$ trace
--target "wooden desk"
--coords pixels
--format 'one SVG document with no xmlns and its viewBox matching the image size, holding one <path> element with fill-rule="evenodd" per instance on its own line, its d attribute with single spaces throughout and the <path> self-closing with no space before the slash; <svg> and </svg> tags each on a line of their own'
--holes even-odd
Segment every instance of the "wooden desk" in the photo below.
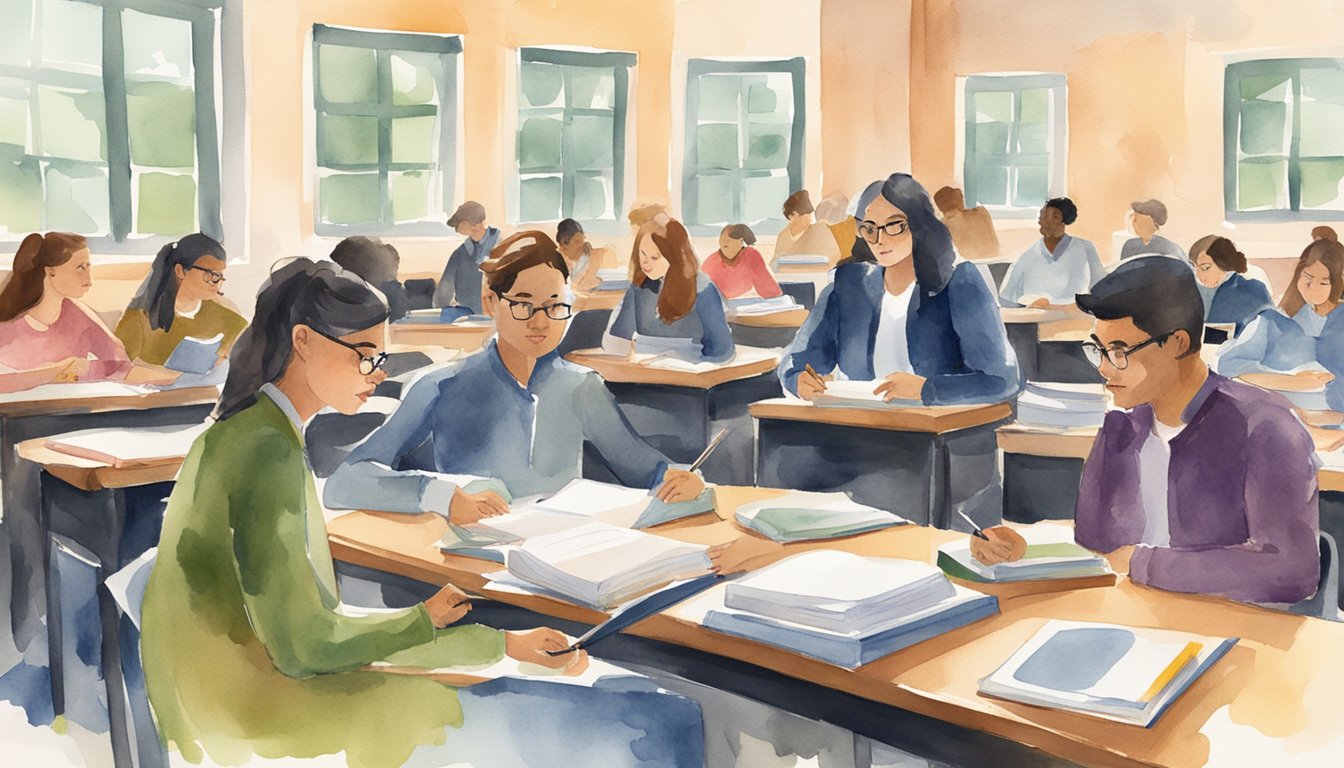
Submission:
<svg viewBox="0 0 1344 768">
<path fill-rule="evenodd" d="M 917 523 L 948 527 L 966 527 L 956 511 L 963 511 L 984 526 L 997 522 L 1001 515 L 1001 492 L 993 428 L 1012 414 L 1008 403 L 961 406 L 877 409 L 820 407 L 792 398 L 755 403 L 749 410 L 758 423 L 757 485 L 825 491 L 846 490 L 860 501 L 895 513 Z"/>
<path fill-rule="evenodd" d="M 798 329 L 806 320 L 809 313 L 807 309 L 800 307 L 766 314 L 740 314 L 731 310 L 726 314 L 735 343 L 749 346 L 774 348 L 785 347 L 792 343 Z"/>
<path fill-rule="evenodd" d="M 1304 758 L 1333 766 L 1329 753 L 1343 743 L 1344 667 L 1338 652 L 1344 645 L 1344 625 L 1207 598 L 1140 588 L 1122 578 L 1115 587 L 1056 593 L 1000 597 L 1001 614 L 913 646 L 856 670 L 846 670 L 770 646 L 730 637 L 702 628 L 687 613 L 689 603 L 635 625 L 628 633 L 761 667 L 761 675 L 778 675 L 850 694 L 871 706 L 918 713 L 957 726 L 987 732 L 1089 766 L 1176 766 L 1231 765 L 1250 755 L 1263 765 L 1297 765 Z M 977 696 L 977 680 L 994 670 L 1049 618 L 1102 621 L 1242 638 L 1237 647 L 1185 692 L 1153 729 L 1145 729 Z M 500 569 L 497 564 L 442 554 L 434 544 L 447 526 L 440 516 L 354 513 L 332 520 L 328 527 L 334 556 L 339 560 L 436 584 L 452 581 L 465 589 L 558 618 L 590 623 L 601 619 L 603 614 L 553 599 L 486 589 L 483 574 Z M 932 562 L 937 546 L 965 534 L 908 526 L 829 542 L 829 546 L 868 555 L 904 557 Z M 743 534 L 729 519 L 735 506 L 771 492 L 759 489 L 719 488 L 719 517 L 704 515 L 657 528 L 655 532 L 688 542 L 719 543 Z M 814 543 L 787 547 L 788 553 L 827 545 Z M 994 765 L 996 758 L 990 754 L 977 764 Z"/>
<path fill-rule="evenodd" d="M 618 290 L 603 290 L 587 292 L 576 292 L 573 308 L 573 313 L 592 310 L 614 310 L 621 302 L 625 294 L 625 289 Z"/>
<path fill-rule="evenodd" d="M 397 346 L 418 345 L 429 345 L 471 351 L 478 349 L 494 334 L 494 323 L 452 323 L 430 322 L 410 322 L 403 320 L 389 325 L 389 343 Z"/>
<path fill-rule="evenodd" d="M 706 480 L 747 485 L 753 482 L 755 440 L 748 404 L 782 394 L 781 386 L 775 374 L 779 356 L 773 351 L 739 347 L 737 361 L 702 371 L 672 370 L 634 362 L 593 350 L 582 350 L 566 356 L 568 361 L 597 370 L 639 434 L 675 462 L 692 463 L 719 429 L 730 428 L 729 434 L 702 467 Z M 585 461 L 584 477 L 614 480 L 591 450 Z"/>
</svg>

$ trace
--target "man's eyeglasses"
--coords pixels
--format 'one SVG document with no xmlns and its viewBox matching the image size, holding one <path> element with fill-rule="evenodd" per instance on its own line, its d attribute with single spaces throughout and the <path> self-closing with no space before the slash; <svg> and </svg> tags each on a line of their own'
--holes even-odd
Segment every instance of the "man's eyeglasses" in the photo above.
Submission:
<svg viewBox="0 0 1344 768">
<path fill-rule="evenodd" d="M 207 274 L 204 279 L 212 285 L 218 285 L 224 282 L 226 278 L 222 272 L 205 268 L 200 266 L 192 265 L 190 269 L 198 270 Z"/>
<path fill-rule="evenodd" d="M 381 352 L 374 356 L 366 356 L 362 348 L 348 343 L 336 337 L 313 328 L 317 333 L 325 338 L 349 349 L 357 354 L 360 360 L 358 369 L 361 375 L 367 376 L 372 374 L 384 365 L 388 357 L 387 352 Z"/>
<path fill-rule="evenodd" d="M 544 312 L 547 317 L 553 320 L 564 320 L 572 317 L 572 305 L 564 303 L 555 303 L 539 306 L 529 302 L 513 300 L 502 293 L 497 292 L 500 298 L 509 305 L 511 315 L 515 320 L 524 321 L 528 320 L 539 312 Z"/>
<path fill-rule="evenodd" d="M 903 234 L 908 231 L 908 220 L 900 219 L 881 225 L 867 221 L 862 221 L 857 224 L 857 231 L 869 243 L 877 244 L 879 237 L 879 232 L 885 233 L 890 239 Z"/>
<path fill-rule="evenodd" d="M 1146 347 L 1155 343 L 1160 344 L 1173 334 L 1167 333 L 1157 336 L 1151 337 L 1147 340 L 1129 347 L 1103 347 L 1097 344 L 1090 342 L 1083 343 L 1082 348 L 1086 357 L 1094 366 L 1099 367 L 1104 359 L 1109 360 L 1113 367 L 1119 370 L 1127 369 L 1129 356 Z"/>
</svg>

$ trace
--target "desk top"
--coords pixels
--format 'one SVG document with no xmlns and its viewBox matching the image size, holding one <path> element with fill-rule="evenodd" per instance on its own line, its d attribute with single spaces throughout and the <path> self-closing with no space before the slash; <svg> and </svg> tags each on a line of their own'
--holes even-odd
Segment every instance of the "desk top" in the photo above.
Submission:
<svg viewBox="0 0 1344 768">
<path fill-rule="evenodd" d="M 721 365 L 708 366 L 703 370 L 688 370 L 636 362 L 595 349 L 574 351 L 565 357 L 567 361 L 596 370 L 607 382 L 639 384 L 652 384 L 707 389 L 729 382 L 750 378 L 774 371 L 780 360 L 777 351 L 738 345 L 737 357 L 732 361 Z"/>
<path fill-rule="evenodd" d="M 630 632 L 773 669 L 779 673 L 1039 747 L 1049 753 L 1091 765 L 1199 766 L 1228 764 L 1251 755 L 1261 756 L 1260 764 L 1297 764 L 1303 753 L 1325 754 L 1344 743 L 1344 722 L 1338 715 L 1344 702 L 1343 625 L 1218 600 L 1141 588 L 1121 578 L 1116 586 L 1046 594 L 1000 595 L 1001 614 L 953 631 L 854 670 L 846 670 L 777 648 L 716 633 L 683 617 L 684 606 L 637 624 Z M 1201 677 L 1151 730 L 977 696 L 976 685 L 1050 618 L 1104 621 L 1242 638 L 1229 655 Z M 342 516 L 328 523 L 333 555 L 342 560 L 435 583 L 451 580 L 463 588 L 555 617 L 592 623 L 603 618 L 598 612 L 553 599 L 487 590 L 483 574 L 499 570 L 499 564 L 443 554 L 434 544 L 447 527 L 439 515 L 401 515 L 360 512 Z M 787 546 L 786 554 L 828 546 L 868 555 L 897 556 L 932 562 L 938 545 L 965 535 L 918 526 L 904 526 L 845 539 Z M 720 543 L 744 534 L 729 518 L 736 505 L 780 491 L 720 487 L 719 514 L 694 517 L 654 529 L 658 534 L 703 544 Z"/>
<path fill-rule="evenodd" d="M 75 456 L 48 448 L 45 444 L 50 438 L 43 437 L 22 441 L 17 447 L 18 457 L 38 464 L 45 471 L 78 489 L 91 492 L 107 489 L 124 488 L 174 480 L 186 456 L 179 456 L 152 461 L 113 466 L 105 462 Z"/>
<path fill-rule="evenodd" d="M 473 323 L 467 324 L 424 322 L 398 322 L 389 325 L 389 344 L 400 346 L 415 345 L 429 345 L 470 351 L 480 348 L 495 332 L 493 323 Z"/>
<path fill-rule="evenodd" d="M 124 410 L 145 410 L 170 407 L 209 404 L 219 400 L 219 389 L 214 386 L 187 387 L 158 390 L 115 382 L 81 382 L 68 384 L 48 384 L 30 390 L 0 395 L 0 416 L 53 415 L 76 413 L 95 413 Z"/>
<path fill-rule="evenodd" d="M 587 292 L 576 292 L 573 308 L 574 313 L 592 310 L 612 310 L 619 306 L 626 292 L 623 288 L 618 290 L 603 290 Z"/>
<path fill-rule="evenodd" d="M 1004 324 L 1033 324 L 1052 323 L 1077 319 L 1085 316 L 1079 311 L 1054 307 L 1048 308 L 1018 307 L 1001 307 L 1000 312 Z"/>
<path fill-rule="evenodd" d="M 726 317 L 730 323 L 749 327 L 772 328 L 798 328 L 805 322 L 810 310 L 800 307 L 793 309 L 789 309 L 763 314 L 741 314 L 729 311 Z"/>
<path fill-rule="evenodd" d="M 907 408 L 871 408 L 821 407 L 800 399 L 788 398 L 774 398 L 749 405 L 750 414 L 757 419 L 776 419 L 801 421 L 895 431 L 924 432 L 938 434 L 989 424 L 1011 417 L 1011 406 L 1007 403 L 998 403 L 952 406 L 930 406 Z"/>
</svg>

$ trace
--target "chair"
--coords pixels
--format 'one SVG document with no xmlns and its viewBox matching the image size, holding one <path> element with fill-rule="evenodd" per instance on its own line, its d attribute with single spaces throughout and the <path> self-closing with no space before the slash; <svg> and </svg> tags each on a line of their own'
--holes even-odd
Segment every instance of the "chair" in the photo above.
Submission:
<svg viewBox="0 0 1344 768">
<path fill-rule="evenodd" d="M 313 417 L 305 432 L 305 449 L 314 474 L 320 478 L 329 477 L 345 459 L 349 452 L 383 423 L 398 402 L 392 399 L 390 407 L 374 410 L 372 397 L 368 409 L 352 415 L 336 413 L 320 413 Z M 378 397 L 377 400 L 391 399 Z"/>
<path fill-rule="evenodd" d="M 1320 561 L 1320 577 L 1318 588 L 1313 596 L 1298 602 L 1288 608 L 1291 613 L 1339 621 L 1339 575 L 1338 548 L 1333 536 L 1322 530 L 1319 535 Z"/>
<path fill-rule="evenodd" d="M 167 755 L 161 743 L 152 714 L 146 688 L 140 650 L 140 618 L 144 592 L 157 555 L 157 546 L 150 549 L 124 568 L 106 579 L 104 585 L 116 603 L 120 628 L 122 687 L 125 699 L 127 739 L 132 748 L 130 764 L 138 768 L 161 768 L 168 765 Z"/>
<path fill-rule="evenodd" d="M 436 287 L 436 281 L 431 278 L 418 278 L 405 280 L 404 285 L 407 297 L 407 309 L 427 309 L 433 307 L 433 297 Z"/>
<path fill-rule="evenodd" d="M 601 347 L 604 333 L 610 320 L 612 310 L 604 309 L 592 309 L 579 312 L 572 319 L 564 337 L 559 346 L 559 354 L 563 356 L 577 350 Z"/>
</svg>

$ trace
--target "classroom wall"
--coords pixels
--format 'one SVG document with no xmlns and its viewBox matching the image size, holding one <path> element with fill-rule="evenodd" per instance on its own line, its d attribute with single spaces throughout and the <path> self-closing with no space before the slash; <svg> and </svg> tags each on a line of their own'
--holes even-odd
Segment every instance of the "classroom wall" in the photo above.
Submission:
<svg viewBox="0 0 1344 768">
<path fill-rule="evenodd" d="M 910 84 L 913 172 L 931 189 L 961 181 L 956 152 L 956 77 L 980 73 L 1012 71 L 1064 72 L 1068 77 L 1069 145 L 1066 192 L 1079 205 L 1080 217 L 1073 230 L 1096 243 L 1104 260 L 1112 256 L 1112 232 L 1123 229 L 1129 202 L 1156 196 L 1167 205 L 1171 218 L 1163 233 L 1186 247 L 1201 235 L 1217 232 L 1233 239 L 1252 260 L 1263 261 L 1272 274 L 1282 274 L 1282 260 L 1297 257 L 1317 222 L 1223 224 L 1222 94 L 1225 63 L 1243 58 L 1286 56 L 1344 56 L 1344 3 L 1333 0 L 1286 0 L 1270 3 L 1254 0 L 1135 0 L 1125 3 L 1025 3 L 996 0 L 915 0 L 912 11 Z M 1038 236 L 1034 220 L 998 223 L 1005 255 L 1016 254 Z"/>
</svg>

